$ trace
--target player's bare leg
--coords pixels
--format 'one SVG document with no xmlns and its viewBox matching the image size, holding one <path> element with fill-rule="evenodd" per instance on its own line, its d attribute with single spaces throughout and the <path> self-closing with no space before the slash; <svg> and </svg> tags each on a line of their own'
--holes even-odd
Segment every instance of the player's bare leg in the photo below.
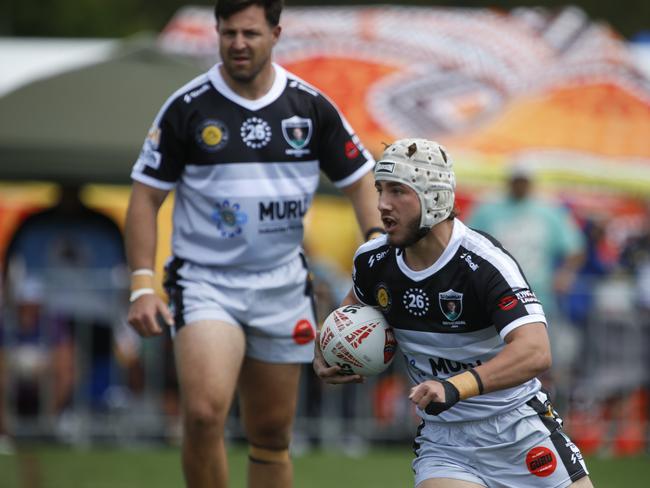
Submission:
<svg viewBox="0 0 650 488">
<path fill-rule="evenodd" d="M 570 487 L 577 488 L 593 488 L 593 484 L 588 476 L 580 479 L 571 484 Z"/>
<path fill-rule="evenodd" d="M 434 478 L 425 480 L 418 484 L 416 488 L 485 488 L 485 485 L 482 485 L 467 481 L 448 478 Z"/>
<path fill-rule="evenodd" d="M 228 472 L 224 438 L 225 424 L 237 384 L 237 379 L 245 352 L 245 336 L 240 328 L 226 323 L 214 321 L 202 321 L 183 326 L 175 340 L 175 353 L 180 386 L 183 424 L 182 462 L 186 483 L 189 488 L 226 488 L 228 484 Z"/>
<path fill-rule="evenodd" d="M 288 452 L 296 407 L 301 365 L 297 364 L 271 364 L 246 357 L 240 376 L 239 390 L 241 415 L 251 450 L 248 474 L 248 488 L 289 488 L 293 486 L 293 471 Z"/>
</svg>

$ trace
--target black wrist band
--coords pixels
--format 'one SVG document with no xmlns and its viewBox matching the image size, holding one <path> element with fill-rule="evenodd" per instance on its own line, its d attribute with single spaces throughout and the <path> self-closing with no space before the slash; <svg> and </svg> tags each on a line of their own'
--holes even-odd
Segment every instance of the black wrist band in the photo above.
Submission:
<svg viewBox="0 0 650 488">
<path fill-rule="evenodd" d="M 381 227 L 371 227 L 366 231 L 365 236 L 364 235 L 366 241 L 368 241 L 371 235 L 375 233 L 378 233 L 385 234 L 385 230 Z"/>
<path fill-rule="evenodd" d="M 469 368 L 468 371 L 473 375 L 476 380 L 477 384 L 478 384 L 479 394 L 483 394 L 484 390 L 484 388 L 481 377 L 480 376 L 473 368 Z"/>
</svg>

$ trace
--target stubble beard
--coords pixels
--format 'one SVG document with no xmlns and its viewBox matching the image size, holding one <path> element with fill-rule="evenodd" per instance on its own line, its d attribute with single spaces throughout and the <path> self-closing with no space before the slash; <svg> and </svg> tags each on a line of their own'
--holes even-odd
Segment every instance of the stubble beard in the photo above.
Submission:
<svg viewBox="0 0 650 488">
<path fill-rule="evenodd" d="M 237 70 L 234 66 L 234 62 L 228 57 L 222 56 L 223 65 L 226 72 L 235 82 L 242 84 L 248 84 L 253 82 L 263 69 L 267 61 L 268 60 L 263 60 L 257 63 L 252 58 L 250 68 L 243 70 Z"/>
<path fill-rule="evenodd" d="M 409 221 L 406 225 L 406 231 L 404 237 L 401 239 L 396 239 L 390 235 L 388 238 L 388 243 L 392 246 L 403 249 L 413 245 L 428 233 L 428 230 L 424 231 L 420 230 L 420 217 L 418 216 Z"/>
</svg>

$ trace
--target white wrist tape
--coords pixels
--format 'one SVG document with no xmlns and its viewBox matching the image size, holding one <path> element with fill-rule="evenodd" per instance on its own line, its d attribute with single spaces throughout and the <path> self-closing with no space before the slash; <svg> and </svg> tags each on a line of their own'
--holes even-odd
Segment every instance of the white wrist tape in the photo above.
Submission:
<svg viewBox="0 0 650 488">
<path fill-rule="evenodd" d="M 138 288 L 140 289 L 133 290 L 130 295 L 129 300 L 130 303 L 132 303 L 142 296 L 147 295 L 151 295 L 155 294 L 155 290 L 152 288 Z"/>
<path fill-rule="evenodd" d="M 140 268 L 133 271 L 132 271 L 131 275 L 134 276 L 143 276 L 141 275 L 148 276 L 154 276 L 154 270 L 146 268 Z"/>
</svg>

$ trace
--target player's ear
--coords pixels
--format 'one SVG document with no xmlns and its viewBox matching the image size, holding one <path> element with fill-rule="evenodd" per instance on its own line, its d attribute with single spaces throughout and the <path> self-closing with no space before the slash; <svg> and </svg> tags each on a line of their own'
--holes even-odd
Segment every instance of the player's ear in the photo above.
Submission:
<svg viewBox="0 0 650 488">
<path fill-rule="evenodd" d="M 282 28 L 279 24 L 272 29 L 273 41 L 274 46 L 279 41 L 282 30 Z"/>
</svg>

